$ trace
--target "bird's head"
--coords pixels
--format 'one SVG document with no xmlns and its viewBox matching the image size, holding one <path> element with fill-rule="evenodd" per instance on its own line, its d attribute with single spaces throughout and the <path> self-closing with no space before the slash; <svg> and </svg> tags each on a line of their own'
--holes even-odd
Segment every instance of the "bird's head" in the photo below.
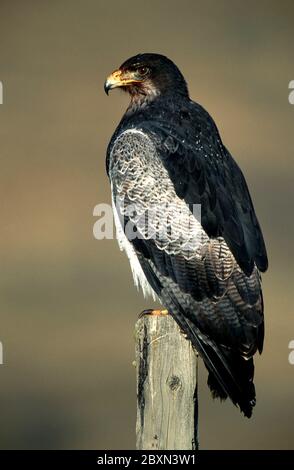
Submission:
<svg viewBox="0 0 294 470">
<path fill-rule="evenodd" d="M 144 53 L 132 57 L 126 61 L 106 79 L 104 86 L 104 91 L 108 94 L 110 90 L 119 87 L 125 91 L 129 92 L 133 100 L 139 99 L 140 101 L 144 98 L 150 100 L 162 94 L 170 93 L 174 95 L 179 94 L 188 96 L 187 86 L 183 76 L 175 64 L 169 59 L 163 55 L 150 53 Z"/>
</svg>

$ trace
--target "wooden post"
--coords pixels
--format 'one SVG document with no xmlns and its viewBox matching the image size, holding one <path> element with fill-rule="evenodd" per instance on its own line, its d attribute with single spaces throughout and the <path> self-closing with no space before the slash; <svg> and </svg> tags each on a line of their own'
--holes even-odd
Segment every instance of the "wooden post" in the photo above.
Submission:
<svg viewBox="0 0 294 470">
<path fill-rule="evenodd" d="M 192 450 L 198 448 L 197 430 L 198 422 L 197 379 L 197 369 L 198 359 L 190 343 L 184 336 L 176 323 L 170 315 L 146 315 L 137 321 L 135 330 L 136 336 L 137 405 L 136 442 L 137 449 L 144 450 Z"/>
</svg>

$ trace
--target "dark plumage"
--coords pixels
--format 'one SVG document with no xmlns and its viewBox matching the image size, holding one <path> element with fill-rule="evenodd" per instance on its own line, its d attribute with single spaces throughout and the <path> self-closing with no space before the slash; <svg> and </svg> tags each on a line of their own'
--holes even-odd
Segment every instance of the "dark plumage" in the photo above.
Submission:
<svg viewBox="0 0 294 470">
<path fill-rule="evenodd" d="M 209 372 L 208 384 L 214 395 L 223 399 L 229 396 L 249 418 L 255 403 L 253 356 L 257 350 L 262 351 L 264 333 L 262 292 L 259 271 L 267 270 L 267 255 L 261 231 L 243 174 L 222 142 L 214 121 L 200 105 L 190 100 L 186 83 L 179 69 L 166 57 L 156 54 L 142 54 L 127 60 L 105 83 L 106 91 L 119 86 L 130 93 L 131 102 L 110 142 L 107 153 L 107 171 L 111 180 L 114 199 L 124 199 L 125 208 L 121 210 L 123 217 L 123 226 L 132 226 L 141 236 L 131 240 L 131 252 L 137 258 L 149 284 L 200 353 Z M 162 216 L 155 219 L 154 228 L 155 237 L 151 237 L 145 232 L 138 214 L 146 214 L 154 204 L 160 205 L 163 201 L 174 205 L 168 221 L 163 222 Z M 191 209 L 180 225 L 191 244 L 188 248 L 183 236 L 171 237 L 168 232 L 176 227 L 177 211 L 185 206 Z M 192 214 L 193 204 L 201 204 L 201 227 Z M 132 204 L 135 208 L 135 216 L 124 209 Z M 168 235 L 162 235 L 160 229 L 165 223 Z"/>
</svg>

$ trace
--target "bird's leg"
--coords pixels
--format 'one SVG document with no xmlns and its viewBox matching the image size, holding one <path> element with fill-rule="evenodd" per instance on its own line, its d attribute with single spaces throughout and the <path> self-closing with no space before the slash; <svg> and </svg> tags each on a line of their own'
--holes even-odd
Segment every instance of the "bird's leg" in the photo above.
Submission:
<svg viewBox="0 0 294 470">
<path fill-rule="evenodd" d="M 168 315 L 169 313 L 167 309 L 146 309 L 141 312 L 138 317 L 139 319 L 146 315 L 156 315 L 154 316 Z"/>
</svg>

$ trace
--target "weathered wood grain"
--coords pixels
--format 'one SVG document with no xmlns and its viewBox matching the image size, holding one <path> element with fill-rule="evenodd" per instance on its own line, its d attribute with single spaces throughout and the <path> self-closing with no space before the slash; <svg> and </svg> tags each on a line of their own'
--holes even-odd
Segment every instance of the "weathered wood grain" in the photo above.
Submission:
<svg viewBox="0 0 294 470">
<path fill-rule="evenodd" d="M 197 422 L 198 414 L 197 391 L 197 357 L 190 343 L 184 336 L 175 322 L 170 315 L 157 316 L 147 315 L 137 321 L 135 330 L 136 340 L 137 399 L 137 406 L 136 441 L 137 449 L 168 450 L 189 450 L 197 448 Z"/>
</svg>

